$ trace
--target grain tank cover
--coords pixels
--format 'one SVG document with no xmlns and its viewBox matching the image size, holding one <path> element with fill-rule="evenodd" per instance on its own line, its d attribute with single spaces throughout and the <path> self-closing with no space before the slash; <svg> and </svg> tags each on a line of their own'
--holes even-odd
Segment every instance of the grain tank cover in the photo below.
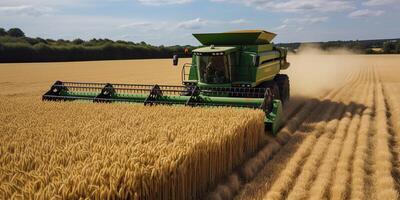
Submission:
<svg viewBox="0 0 400 200">
<path fill-rule="evenodd" d="M 273 40 L 276 35 L 277 34 L 269 32 L 262 30 L 245 30 L 241 31 L 237 31 L 221 33 L 212 33 L 192 34 L 202 45 L 254 45 L 269 44 Z"/>
</svg>

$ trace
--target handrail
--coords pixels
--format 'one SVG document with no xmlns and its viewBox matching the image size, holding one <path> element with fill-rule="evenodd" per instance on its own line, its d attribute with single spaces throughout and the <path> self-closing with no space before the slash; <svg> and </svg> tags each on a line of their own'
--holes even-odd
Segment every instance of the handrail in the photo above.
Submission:
<svg viewBox="0 0 400 200">
<path fill-rule="evenodd" d="M 191 63 L 185 63 L 182 68 L 181 75 L 182 79 L 182 83 L 186 82 L 185 81 L 189 79 L 190 72 L 190 70 L 188 74 L 186 74 L 186 68 L 189 68 L 190 69 L 192 65 Z M 188 76 L 187 78 L 185 77 Z"/>
</svg>

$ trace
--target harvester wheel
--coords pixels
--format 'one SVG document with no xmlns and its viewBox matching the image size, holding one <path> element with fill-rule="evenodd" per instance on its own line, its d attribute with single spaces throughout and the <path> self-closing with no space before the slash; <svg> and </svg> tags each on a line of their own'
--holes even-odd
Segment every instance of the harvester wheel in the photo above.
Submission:
<svg viewBox="0 0 400 200">
<path fill-rule="evenodd" d="M 281 99 L 281 95 L 280 90 L 278 84 L 274 83 L 273 85 L 272 83 L 271 89 L 273 93 L 273 99 Z"/>
<path fill-rule="evenodd" d="M 282 102 L 283 103 L 284 103 L 288 101 L 290 97 L 290 88 L 289 79 L 287 75 L 283 74 L 277 74 L 274 80 L 278 85 L 279 86 L 280 98 Z"/>
</svg>

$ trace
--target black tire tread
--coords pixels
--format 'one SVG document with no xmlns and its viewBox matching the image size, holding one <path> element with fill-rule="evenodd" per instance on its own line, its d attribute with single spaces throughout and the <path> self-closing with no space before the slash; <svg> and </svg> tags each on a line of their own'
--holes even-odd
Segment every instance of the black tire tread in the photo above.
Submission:
<svg viewBox="0 0 400 200">
<path fill-rule="evenodd" d="M 289 77 L 285 74 L 277 74 L 274 79 L 274 81 L 278 84 L 279 88 L 279 91 L 281 95 L 280 98 L 283 103 L 289 101 L 290 97 L 290 86 Z"/>
</svg>

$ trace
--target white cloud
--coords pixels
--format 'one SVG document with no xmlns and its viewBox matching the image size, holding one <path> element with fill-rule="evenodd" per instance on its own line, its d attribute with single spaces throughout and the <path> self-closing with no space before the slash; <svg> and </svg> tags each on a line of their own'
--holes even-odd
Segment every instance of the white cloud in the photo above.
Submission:
<svg viewBox="0 0 400 200">
<path fill-rule="evenodd" d="M 222 20 L 208 20 L 200 18 L 195 18 L 195 19 L 179 22 L 175 27 L 175 28 L 182 29 L 191 30 L 195 30 L 200 29 L 206 27 L 208 28 L 213 27 L 220 27 L 233 26 L 234 28 L 238 26 L 243 26 L 251 24 L 250 20 L 245 19 L 241 19 L 229 20 L 226 21 Z"/>
<path fill-rule="evenodd" d="M 55 11 L 54 10 L 54 9 L 49 7 L 39 6 L 26 5 L 23 5 L 19 6 L 4 6 L 0 7 L 0 15 L 11 15 L 30 16 L 39 16 L 49 14 Z"/>
<path fill-rule="evenodd" d="M 277 27 L 273 28 L 273 30 L 279 30 L 277 31 L 282 30 L 283 30 L 287 28 L 289 26 L 287 24 L 283 24 Z"/>
<path fill-rule="evenodd" d="M 304 30 L 304 27 L 297 27 L 295 31 L 296 32 L 300 32 Z"/>
<path fill-rule="evenodd" d="M 283 21 L 284 24 L 313 24 L 317 23 L 326 22 L 328 19 L 328 17 L 318 17 L 306 16 L 304 17 L 292 18 L 288 18 Z"/>
<path fill-rule="evenodd" d="M 230 24 L 243 25 L 247 25 L 251 23 L 249 20 L 245 19 L 235 19 L 237 20 L 233 20 L 229 22 Z"/>
<path fill-rule="evenodd" d="M 20 6 L 25 5 L 40 6 L 45 7 L 64 6 L 71 6 L 84 5 L 82 4 L 93 2 L 91 3 L 95 3 L 98 1 L 92 0 L 1 0 L 0 2 L 0 6 Z"/>
<path fill-rule="evenodd" d="M 209 24 L 209 21 L 201 19 L 202 18 L 196 18 L 196 19 L 185 21 L 178 23 L 177 27 L 180 28 L 192 30 L 199 29 L 208 24 Z"/>
<path fill-rule="evenodd" d="M 385 13 L 383 12 L 385 11 L 379 10 L 375 10 L 363 9 L 361 10 L 357 10 L 350 13 L 349 16 L 351 18 L 358 18 L 375 17 L 380 16 Z"/>
<path fill-rule="evenodd" d="M 117 28 L 127 32 L 133 31 L 136 33 L 146 34 L 147 33 L 153 33 L 151 34 L 158 32 L 175 31 L 173 30 L 176 29 L 176 23 L 175 23 L 171 21 L 137 21 L 135 22 L 130 22 L 123 24 L 117 26 Z"/>
<path fill-rule="evenodd" d="M 192 0 L 136 0 L 139 2 L 146 5 L 164 5 L 179 4 L 183 4 L 192 2 Z"/>
<path fill-rule="evenodd" d="M 268 9 L 273 11 L 284 12 L 305 12 L 309 11 L 322 12 L 334 12 L 341 11 L 350 10 L 355 8 L 354 0 L 283 0 L 277 1 L 279 0 L 210 0 L 216 2 L 240 3 L 250 7 L 253 7 L 257 9 L 264 10 Z"/>
<path fill-rule="evenodd" d="M 161 42 L 163 44 L 175 44 L 172 42 L 166 41 L 167 39 L 171 40 L 178 41 L 182 44 L 182 41 L 188 41 L 189 44 L 197 44 L 195 39 L 191 36 L 193 32 L 201 32 L 224 31 L 237 29 L 244 24 L 251 22 L 246 19 L 222 20 L 213 20 L 205 19 L 198 17 L 198 18 L 182 21 L 164 20 L 166 21 L 157 21 L 145 20 L 141 21 L 137 20 L 124 23 L 117 26 L 118 31 L 127 33 L 132 32 L 132 35 L 126 34 L 120 34 L 120 38 L 125 39 L 129 39 L 137 41 L 134 36 L 140 36 L 140 38 L 148 38 L 144 41 L 151 41 L 157 40 L 156 44 Z M 170 36 L 166 38 L 165 35 Z"/>
<path fill-rule="evenodd" d="M 123 24 L 118 26 L 118 28 L 138 28 L 149 27 L 153 25 L 153 23 L 147 22 L 131 22 L 133 23 Z"/>
<path fill-rule="evenodd" d="M 400 1 L 398 0 L 368 0 L 362 4 L 365 4 L 363 5 L 370 6 L 380 6 L 385 5 L 396 4 L 400 5 Z"/>
<path fill-rule="evenodd" d="M 304 16 L 296 18 L 288 18 L 284 20 L 283 19 L 282 25 L 278 26 L 279 27 L 274 28 L 274 30 L 279 31 L 285 30 L 289 30 L 297 32 L 304 30 L 305 26 L 311 25 L 313 24 L 326 22 L 329 18 L 324 16 L 318 16 L 320 17 L 315 16 L 311 16 L 307 15 L 309 16 Z"/>
</svg>

